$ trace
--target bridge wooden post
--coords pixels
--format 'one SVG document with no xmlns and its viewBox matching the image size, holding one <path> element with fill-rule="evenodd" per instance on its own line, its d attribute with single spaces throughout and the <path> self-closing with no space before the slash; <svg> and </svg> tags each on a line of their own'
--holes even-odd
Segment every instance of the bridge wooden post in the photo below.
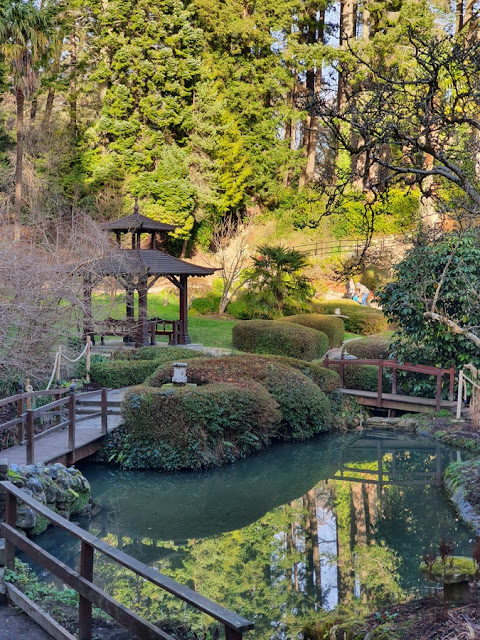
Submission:
<svg viewBox="0 0 480 640">
<path fill-rule="evenodd" d="M 341 388 L 345 388 L 344 377 L 344 368 L 345 366 L 343 361 L 341 359 L 339 367 L 340 382 L 340 386 Z"/>
<path fill-rule="evenodd" d="M 9 492 L 6 492 L 6 502 L 5 523 L 16 529 L 17 505 L 17 497 Z M 8 569 L 13 571 L 15 567 L 15 545 L 7 538 L 5 538 L 5 567 Z"/>
<path fill-rule="evenodd" d="M 92 603 L 87 598 L 80 596 L 79 599 L 79 640 L 92 640 Z M 81 547 L 80 570 L 80 576 L 90 582 L 94 581 L 93 579 L 94 548 L 84 540 L 82 540 Z"/>
<path fill-rule="evenodd" d="M 24 391 L 24 385 L 20 382 L 18 385 L 18 392 L 21 396 L 17 401 L 17 417 L 20 418 L 24 412 L 24 399 L 23 395 Z M 23 421 L 19 423 L 19 431 L 18 433 L 19 443 L 22 443 L 25 438 L 25 425 Z"/>
<path fill-rule="evenodd" d="M 397 394 L 397 370 L 395 366 L 392 366 L 392 394 L 395 395 Z"/>
<path fill-rule="evenodd" d="M 455 369 L 453 365 L 449 370 L 449 375 L 450 379 L 449 382 L 449 401 L 454 401 L 454 393 L 455 373 Z"/>
<path fill-rule="evenodd" d="M 436 411 L 439 411 L 441 407 L 442 381 L 442 378 L 443 372 L 437 373 L 436 399 Z"/>
<path fill-rule="evenodd" d="M 76 408 L 75 385 L 70 385 L 70 395 L 68 407 L 68 419 L 69 423 L 68 428 L 68 448 L 71 452 L 71 463 L 73 464 L 75 461 L 75 418 Z"/>
<path fill-rule="evenodd" d="M 102 435 L 106 435 L 108 426 L 107 421 L 107 407 L 108 409 L 107 400 L 107 388 L 104 386 L 101 390 L 101 431 Z"/>
<path fill-rule="evenodd" d="M 383 374 L 383 361 L 379 361 L 378 368 L 378 379 L 377 396 L 377 400 L 380 405 L 382 398 Z"/>
<path fill-rule="evenodd" d="M 27 411 L 26 424 L 26 441 L 27 439 L 26 448 L 26 464 L 29 465 L 34 464 L 34 411 L 32 410 Z"/>
<path fill-rule="evenodd" d="M 460 370 L 458 380 L 457 404 L 456 411 L 456 418 L 460 420 L 461 414 L 462 405 L 463 383 L 464 385 L 463 378 L 463 370 Z"/>
<path fill-rule="evenodd" d="M 242 640 L 243 636 L 241 632 L 231 628 L 225 625 L 225 640 Z"/>
</svg>

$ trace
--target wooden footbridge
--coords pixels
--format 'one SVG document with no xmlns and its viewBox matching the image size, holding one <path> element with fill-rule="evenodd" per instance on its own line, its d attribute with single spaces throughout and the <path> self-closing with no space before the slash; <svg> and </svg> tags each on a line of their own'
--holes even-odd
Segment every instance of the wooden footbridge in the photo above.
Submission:
<svg viewBox="0 0 480 640">
<path fill-rule="evenodd" d="M 68 389 L 54 389 L 47 391 L 23 392 L 0 401 L 0 407 L 15 407 L 16 417 L 0 425 L 0 435 L 16 444 L 1 451 L 1 457 L 11 464 L 31 464 L 39 462 L 47 463 L 60 462 L 69 466 L 100 449 L 104 437 L 120 424 L 120 405 L 124 390 L 108 390 L 104 388 L 100 390 L 77 394 L 73 385 Z M 39 403 L 51 397 L 55 398 L 52 402 L 33 408 L 34 402 Z"/>
<path fill-rule="evenodd" d="M 408 412 L 433 413 L 442 409 L 455 410 L 457 404 L 454 400 L 455 368 L 446 369 L 423 365 L 400 364 L 397 360 L 350 359 L 344 358 L 336 360 L 326 358 L 323 362 L 324 366 L 338 371 L 340 378 L 340 390 L 343 394 L 354 396 L 360 405 L 382 409 L 407 411 Z M 429 376 L 434 376 L 436 380 L 436 390 L 434 398 L 417 397 L 399 393 L 397 382 L 397 371 L 404 371 Z M 377 380 L 377 387 L 376 391 L 351 388 L 346 387 L 345 376 L 345 368 L 363 366 L 368 365 L 376 367 L 378 371 Z M 391 392 L 384 392 L 385 379 L 384 374 L 386 370 L 391 370 Z M 444 377 L 448 377 L 448 400 L 442 399 Z"/>
</svg>

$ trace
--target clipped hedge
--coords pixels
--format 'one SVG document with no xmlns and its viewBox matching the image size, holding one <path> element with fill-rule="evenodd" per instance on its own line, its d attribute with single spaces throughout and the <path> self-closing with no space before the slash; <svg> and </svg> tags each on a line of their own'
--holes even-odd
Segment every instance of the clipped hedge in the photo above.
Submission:
<svg viewBox="0 0 480 640">
<path fill-rule="evenodd" d="M 218 313 L 219 306 L 221 299 L 221 295 L 210 294 L 206 297 L 193 299 L 191 303 L 191 308 L 197 311 L 201 314 L 211 314 Z"/>
<path fill-rule="evenodd" d="M 315 383 L 313 373 L 310 378 L 299 370 L 285 364 L 282 359 L 244 355 L 215 358 L 205 358 L 189 363 L 187 371 L 188 381 L 200 385 L 223 382 L 232 383 L 243 383 L 254 381 L 263 385 L 271 394 L 279 405 L 281 417 L 278 427 L 280 436 L 285 440 L 303 440 L 327 428 L 330 418 L 330 408 L 328 398 Z M 171 365 L 164 365 L 144 382 L 153 387 L 159 387 L 171 380 L 173 369 Z M 335 374 L 322 376 L 321 369 L 308 364 L 310 371 L 314 370 L 319 379 L 332 381 Z"/>
<path fill-rule="evenodd" d="M 349 317 L 343 318 L 346 331 L 364 335 L 370 335 L 379 333 L 391 329 L 386 318 L 381 310 L 371 307 L 361 305 L 354 301 L 342 299 L 337 301 L 328 301 L 312 302 L 311 307 L 312 313 L 317 314 L 335 314 L 335 309 L 340 308 L 341 314 Z"/>
<path fill-rule="evenodd" d="M 166 347 L 146 346 L 135 349 L 126 349 L 124 348 L 118 349 L 112 353 L 111 358 L 117 360 L 154 360 L 159 363 L 196 358 L 197 357 L 203 357 L 203 353 L 183 347 Z"/>
<path fill-rule="evenodd" d="M 328 338 L 330 348 L 337 347 L 342 345 L 345 337 L 345 326 L 343 320 L 332 315 L 325 315 L 313 313 L 314 314 L 302 314 L 290 316 L 281 319 L 282 322 L 288 322 L 315 329 L 326 334 Z"/>
<path fill-rule="evenodd" d="M 378 388 L 378 367 L 374 365 L 351 365 L 344 368 L 344 384 L 345 388 L 355 389 L 376 392 Z M 391 392 L 391 385 L 385 373 L 384 374 L 382 388 L 384 392 Z M 338 365 L 331 365 L 334 370 L 338 371 Z"/>
<path fill-rule="evenodd" d="M 146 378 L 152 374 L 159 365 L 169 362 L 189 360 L 195 358 L 204 357 L 204 354 L 183 347 L 143 347 L 136 349 L 119 349 L 112 353 L 111 359 L 99 362 L 91 361 L 91 378 L 94 383 L 111 388 L 118 388 L 142 384 Z"/>
<path fill-rule="evenodd" d="M 116 438 L 111 438 L 107 446 L 116 460 L 125 468 L 149 468 L 175 470 L 187 468 L 196 469 L 233 461 L 267 445 L 276 433 L 280 419 L 278 404 L 261 384 L 250 382 L 241 384 L 213 383 L 196 389 L 172 390 L 164 391 L 160 389 L 144 386 L 135 387 L 125 394 L 122 405 L 124 427 Z"/>
<path fill-rule="evenodd" d="M 91 362 L 91 380 L 101 386 L 112 388 L 120 388 L 140 384 L 159 367 L 159 362 L 155 360 L 109 360 L 102 362 Z"/>
<path fill-rule="evenodd" d="M 300 371 L 314 382 L 324 393 L 328 394 L 337 390 L 340 385 L 340 380 L 339 376 L 336 372 L 326 368 L 318 361 L 308 362 L 284 356 L 249 356 L 252 357 L 258 357 L 267 358 L 273 362 L 277 362 L 296 369 Z"/>
<path fill-rule="evenodd" d="M 352 340 L 345 345 L 345 348 L 348 353 L 355 356 L 360 359 L 388 359 L 391 352 L 390 346 L 391 338 L 381 335 L 373 335 L 368 337 L 357 340 Z"/>
<path fill-rule="evenodd" d="M 323 357 L 329 347 L 328 338 L 323 332 L 296 324 L 266 320 L 251 320 L 240 322 L 233 326 L 232 335 L 233 346 L 242 351 L 259 354 L 266 354 L 281 355 L 309 361 Z"/>
</svg>

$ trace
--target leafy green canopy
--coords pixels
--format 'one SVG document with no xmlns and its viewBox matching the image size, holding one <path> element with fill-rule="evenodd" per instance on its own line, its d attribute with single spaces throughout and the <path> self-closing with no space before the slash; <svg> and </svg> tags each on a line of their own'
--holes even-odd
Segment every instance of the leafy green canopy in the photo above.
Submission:
<svg viewBox="0 0 480 640">
<path fill-rule="evenodd" d="M 480 366 L 480 354 L 475 344 L 464 335 L 458 334 L 445 324 L 425 317 L 425 313 L 435 311 L 441 316 L 452 321 L 460 327 L 476 332 L 480 326 L 480 302 L 476 288 L 480 277 L 480 238 L 478 230 L 460 235 L 454 233 L 445 235 L 442 239 L 436 242 L 425 241 L 414 247 L 396 267 L 394 280 L 385 286 L 379 297 L 385 315 L 399 324 L 399 329 L 393 340 L 393 352 L 400 360 L 439 366 L 460 365 L 470 362 Z M 434 306 L 435 297 L 438 292 L 438 297 Z"/>
</svg>

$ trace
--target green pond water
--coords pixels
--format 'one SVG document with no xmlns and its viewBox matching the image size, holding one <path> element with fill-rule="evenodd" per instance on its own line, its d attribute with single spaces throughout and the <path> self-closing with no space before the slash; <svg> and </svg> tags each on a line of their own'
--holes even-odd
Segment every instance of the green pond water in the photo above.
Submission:
<svg viewBox="0 0 480 640">
<path fill-rule="evenodd" d="M 471 532 L 459 522 L 441 487 L 441 475 L 447 464 L 461 454 L 410 435 L 400 436 L 363 433 L 356 436 L 322 436 L 308 442 L 278 445 L 255 457 L 218 470 L 172 474 L 139 471 L 129 472 L 91 463 L 79 465 L 91 484 L 93 499 L 102 507 L 97 517 L 82 525 L 105 541 L 255 622 L 255 630 L 244 637 L 264 640 L 298 638 L 306 619 L 341 605 L 358 612 L 376 608 L 391 600 L 401 599 L 410 592 L 428 589 L 418 570 L 424 551 L 438 545 L 442 535 L 455 541 L 455 553 L 469 555 L 474 545 Z M 96 556 L 96 582 L 114 597 L 152 621 L 168 618 L 184 620 L 202 630 L 210 620 L 115 564 Z M 43 547 L 72 566 L 78 566 L 79 550 L 75 542 L 53 529 L 37 539 Z"/>
</svg>

